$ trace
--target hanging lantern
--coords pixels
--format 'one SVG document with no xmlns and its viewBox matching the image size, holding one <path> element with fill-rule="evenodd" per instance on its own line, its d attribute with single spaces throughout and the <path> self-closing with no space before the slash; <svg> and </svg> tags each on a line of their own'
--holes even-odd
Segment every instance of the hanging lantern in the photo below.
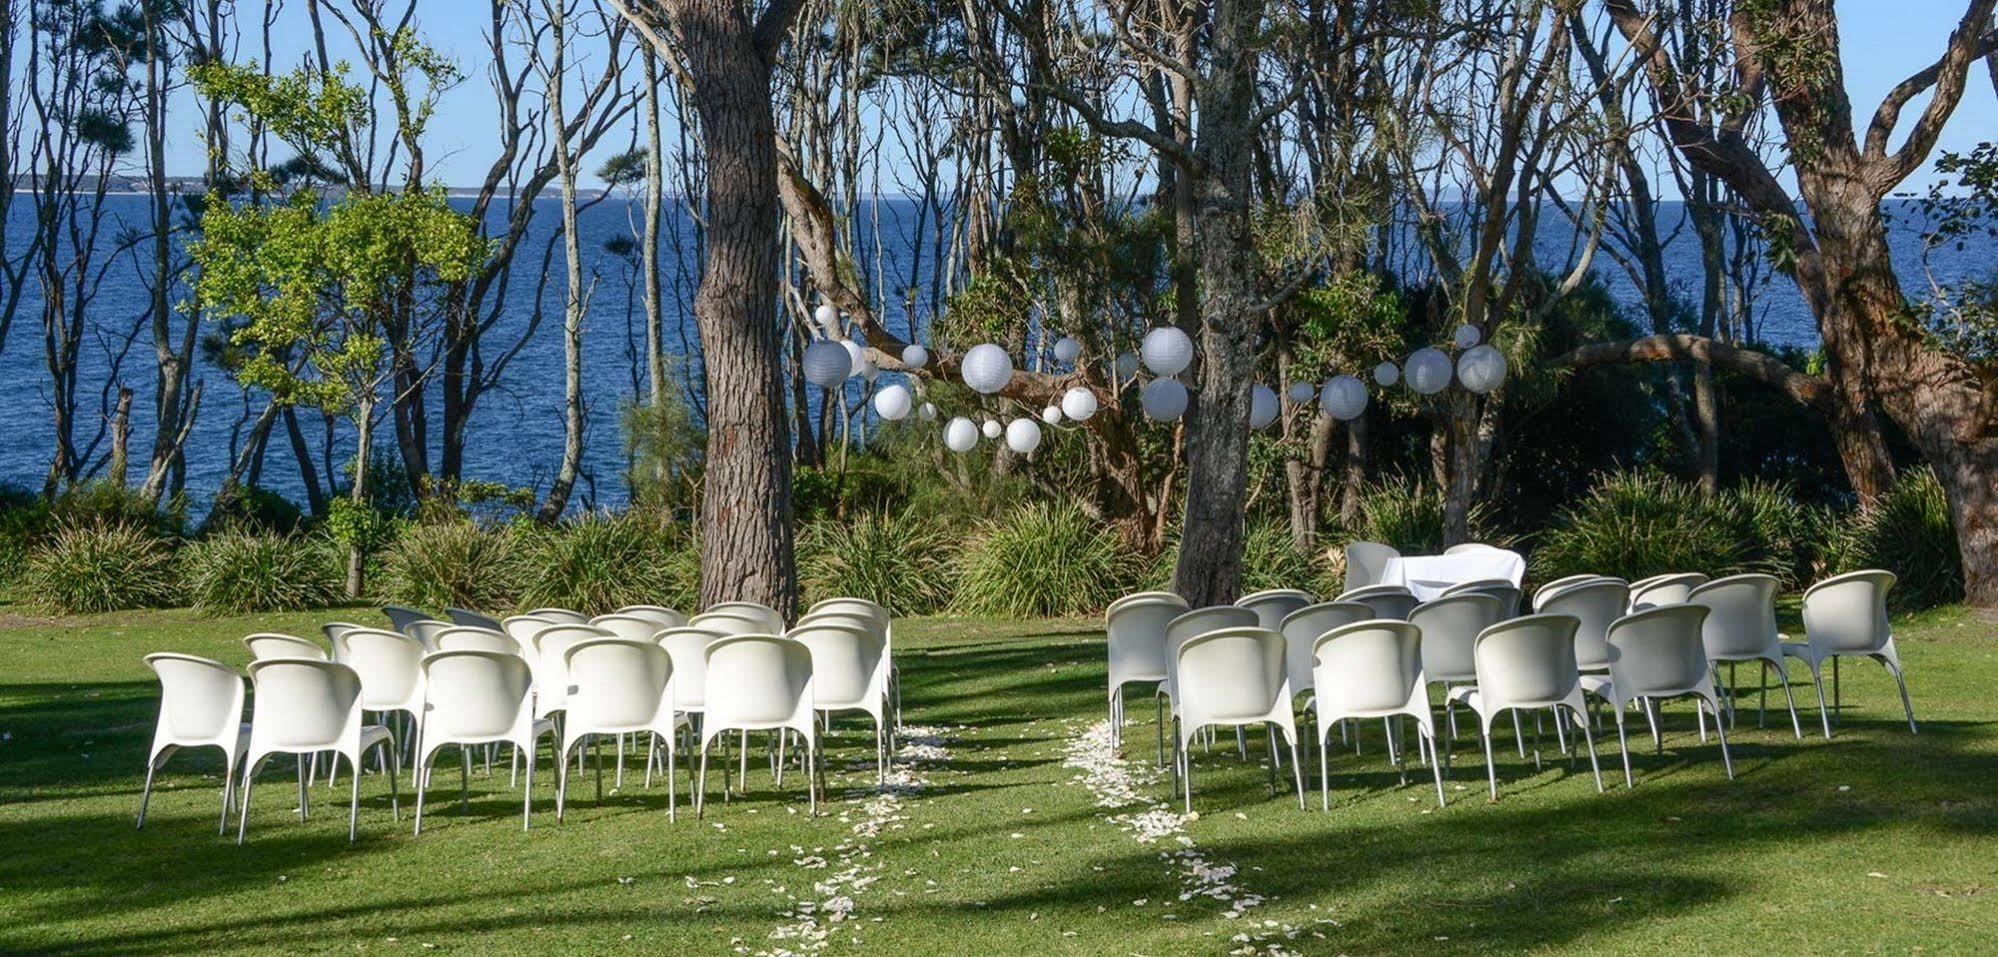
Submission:
<svg viewBox="0 0 1998 957">
<path fill-rule="evenodd" d="M 1082 349 L 1082 345 L 1078 340 L 1064 335 L 1053 344 L 1053 354 L 1058 361 L 1065 364 L 1073 364 L 1080 356 Z"/>
<path fill-rule="evenodd" d="M 987 418 L 982 423 L 981 430 L 984 436 L 989 439 L 997 439 L 1002 435 L 1004 430 L 1001 424 L 997 421 L 993 419 Z"/>
<path fill-rule="evenodd" d="M 1430 395 L 1440 392 L 1449 386 L 1453 373 L 1453 366 L 1448 356 L 1436 348 L 1424 347 L 1411 354 L 1405 364 L 1405 374 L 1409 387 L 1418 394 Z"/>
<path fill-rule="evenodd" d="M 1399 381 L 1401 376 L 1401 369 L 1391 361 L 1383 361 L 1374 368 L 1372 375 L 1377 384 L 1383 387 L 1391 387 Z"/>
<path fill-rule="evenodd" d="M 1277 420 L 1280 407 L 1277 394 L 1267 386 L 1259 384 L 1254 386 L 1251 392 L 1251 406 L 1249 420 L 1250 429 L 1263 430 Z"/>
<path fill-rule="evenodd" d="M 1013 373 L 1013 366 L 1010 358 L 1000 346 L 987 343 L 974 346 L 964 354 L 960 369 L 961 375 L 966 385 L 978 393 L 989 395 L 997 393 L 1009 383 Z"/>
<path fill-rule="evenodd" d="M 1134 353 L 1126 352 L 1118 355 L 1115 360 L 1114 367 L 1116 378 L 1120 380 L 1129 380 L 1135 376 L 1139 368 L 1140 362 L 1138 357 Z"/>
<path fill-rule="evenodd" d="M 1098 403 L 1095 395 L 1090 389 L 1078 386 L 1067 390 L 1061 398 L 1061 410 L 1067 418 L 1079 422 L 1089 419 L 1098 410 Z"/>
<path fill-rule="evenodd" d="M 1300 381 L 1292 383 L 1288 389 L 1288 395 L 1291 402 L 1297 404 L 1302 404 L 1310 401 L 1318 390 L 1311 383 Z"/>
<path fill-rule="evenodd" d="M 840 317 L 838 309 L 830 303 L 822 303 L 815 309 L 815 320 L 820 329 L 829 337 L 836 335 L 840 325 Z"/>
<path fill-rule="evenodd" d="M 1453 336 L 1453 342 L 1459 350 L 1468 350 L 1478 345 L 1482 340 L 1482 334 L 1478 328 L 1470 324 L 1462 324 L 1455 329 Z"/>
<path fill-rule="evenodd" d="M 1146 416 L 1159 421 L 1173 421 L 1179 419 L 1186 411 L 1189 400 L 1187 388 L 1176 379 L 1159 378 L 1146 385 L 1141 394 L 1141 404 Z"/>
<path fill-rule="evenodd" d="M 1040 415 L 1041 420 L 1050 426 L 1059 424 L 1063 418 L 1063 413 L 1058 405 L 1050 405 L 1045 407 Z"/>
<path fill-rule="evenodd" d="M 864 381 L 871 384 L 875 381 L 879 374 L 879 368 L 873 361 L 869 360 L 862 363 L 860 374 Z"/>
<path fill-rule="evenodd" d="M 1146 368 L 1160 376 L 1175 376 L 1191 365 L 1193 354 L 1193 343 L 1186 333 L 1176 327 L 1167 326 L 1154 329 L 1147 333 L 1141 345 L 1141 357 Z"/>
<path fill-rule="evenodd" d="M 957 417 L 950 420 L 945 429 L 944 436 L 946 447 L 953 451 L 962 453 L 971 450 L 978 442 L 978 429 L 968 418 Z"/>
<path fill-rule="evenodd" d="M 859 375 L 863 373 L 865 366 L 869 364 L 863 346 L 849 339 L 843 339 L 838 341 L 849 355 L 849 376 Z"/>
<path fill-rule="evenodd" d="M 885 420 L 896 421 L 902 420 L 910 413 L 914 399 L 907 387 L 899 383 L 887 386 L 878 392 L 873 399 L 873 406 L 878 415 Z"/>
<path fill-rule="evenodd" d="M 1503 353 L 1493 345 L 1487 343 L 1473 347 L 1460 356 L 1457 365 L 1457 377 L 1467 390 L 1477 394 L 1487 394 L 1499 387 L 1507 377 L 1508 363 Z"/>
<path fill-rule="evenodd" d="M 1015 453 L 1021 455 L 1029 454 L 1037 448 L 1042 438 L 1041 428 L 1034 420 L 1026 418 L 1018 418 L 1008 423 L 1005 429 L 1005 438 L 1008 448 Z"/>
<path fill-rule="evenodd" d="M 852 372 L 851 354 L 841 341 L 820 340 L 811 343 L 805 350 L 802 361 L 803 372 L 808 381 L 815 385 L 828 389 L 838 387 Z"/>
<path fill-rule="evenodd" d="M 932 421 L 938 416 L 938 411 L 934 403 L 924 402 L 918 410 L 920 418 L 924 421 Z"/>
<path fill-rule="evenodd" d="M 1335 419 L 1342 421 L 1351 421 L 1363 414 L 1368 402 L 1368 393 L 1364 383 L 1354 376 L 1343 374 L 1333 378 L 1326 383 L 1320 395 L 1321 408 Z"/>
<path fill-rule="evenodd" d="M 928 350 L 919 344 L 910 344 L 903 349 L 901 355 L 901 361 L 908 370 L 913 371 L 920 370 L 926 366 L 930 358 Z"/>
</svg>

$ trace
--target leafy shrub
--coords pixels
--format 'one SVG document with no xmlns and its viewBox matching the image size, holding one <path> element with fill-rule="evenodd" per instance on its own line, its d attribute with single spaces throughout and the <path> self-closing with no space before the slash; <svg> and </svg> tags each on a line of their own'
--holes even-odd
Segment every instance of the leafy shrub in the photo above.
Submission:
<svg viewBox="0 0 1998 957">
<path fill-rule="evenodd" d="M 85 524 L 63 523 L 29 555 L 19 587 L 24 599 L 62 613 L 89 613 L 132 608 L 157 607 L 173 603 L 178 594 L 175 558 L 169 542 L 139 526 L 125 522 L 103 521 Z"/>
<path fill-rule="evenodd" d="M 185 500 L 174 499 L 164 505 L 147 499 L 136 489 L 111 481 L 97 481 L 79 485 L 63 490 L 48 504 L 49 532 L 54 533 L 58 525 L 77 527 L 89 525 L 121 524 L 137 527 L 159 538 L 170 539 L 181 535 L 186 525 Z"/>
<path fill-rule="evenodd" d="M 491 611 L 515 607 L 527 575 L 526 550 L 519 535 L 506 529 L 485 529 L 467 520 L 409 526 L 382 555 L 378 590 L 386 601 L 418 607 L 433 608 L 456 607 Z"/>
<path fill-rule="evenodd" d="M 1795 489 L 1784 483 L 1753 480 L 1723 494 L 1723 505 L 1731 511 L 1736 533 L 1742 538 L 1744 566 L 1776 576 L 1787 590 L 1808 584 L 1819 573 L 1825 528 L 1823 511 L 1801 503 Z"/>
<path fill-rule="evenodd" d="M 1444 496 L 1441 489 L 1400 476 L 1367 486 L 1361 495 L 1356 518 L 1345 528 L 1350 538 L 1386 544 L 1405 554 L 1434 554 L 1442 551 L 1446 544 Z M 1487 503 L 1473 503 L 1468 519 L 1471 540 L 1504 547 L 1512 540 L 1499 530 L 1494 512 Z"/>
<path fill-rule="evenodd" d="M 300 530 L 305 522 L 305 515 L 298 506 L 277 492 L 258 487 L 246 488 L 240 486 L 220 496 L 201 528 L 205 534 L 233 530 L 273 532 L 280 534 L 290 534 Z"/>
<path fill-rule="evenodd" d="M 1241 592 L 1245 594 L 1272 588 L 1298 588 L 1309 589 L 1318 586 L 1318 574 L 1312 557 L 1296 549 L 1287 525 L 1275 522 L 1250 523 L 1245 532 L 1242 560 Z"/>
<path fill-rule="evenodd" d="M 1877 567 L 1894 572 L 1899 580 L 1890 595 L 1899 607 L 1927 607 L 1962 600 L 1964 580 L 1960 554 L 1944 490 L 1932 471 L 1926 468 L 1905 473 L 1887 494 L 1851 516 L 1832 568 L 1840 572 Z"/>
<path fill-rule="evenodd" d="M 684 549 L 685 534 L 675 524 L 643 512 L 628 512 L 616 515 L 592 515 L 562 527 L 528 535 L 527 570 L 520 598 L 520 605 L 566 607 L 593 614 L 608 612 L 626 604 L 679 604 L 684 607 L 689 584 L 682 578 L 684 558 L 674 562 L 673 556 Z"/>
<path fill-rule="evenodd" d="M 878 603 L 898 614 L 925 614 L 944 608 L 951 596 L 951 563 L 955 553 L 952 536 L 937 527 L 917 522 L 898 522 L 881 512 L 862 512 L 848 521 L 820 520 L 803 527 L 799 542 L 800 579 L 808 601 L 834 597 L 862 597 Z"/>
<path fill-rule="evenodd" d="M 957 590 L 951 607 L 968 614 L 1013 617 L 1077 615 L 1096 612 L 1121 595 L 1142 570 L 1123 547 L 1114 530 L 1088 519 L 1075 504 L 1027 503 L 984 523 L 963 553 Z"/>
<path fill-rule="evenodd" d="M 193 604 L 208 611 L 243 612 L 312 608 L 332 603 L 340 595 L 344 577 L 343 564 L 332 543 L 325 538 L 238 531 L 231 531 L 193 541 L 180 552 L 180 570 Z"/>
<path fill-rule="evenodd" d="M 1749 565 L 1754 553 L 1740 532 L 1741 524 L 1728 501 L 1705 499 L 1696 486 L 1661 475 L 1618 471 L 1604 476 L 1580 501 L 1562 510 L 1542 535 L 1533 556 L 1536 573 L 1542 581 L 1584 572 L 1632 579 L 1670 572 L 1699 571 L 1716 576 L 1733 573 Z"/>
</svg>

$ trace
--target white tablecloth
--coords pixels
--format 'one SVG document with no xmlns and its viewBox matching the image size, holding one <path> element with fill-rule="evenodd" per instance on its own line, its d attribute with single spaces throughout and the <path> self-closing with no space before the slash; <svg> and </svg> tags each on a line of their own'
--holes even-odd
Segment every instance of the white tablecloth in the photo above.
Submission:
<svg viewBox="0 0 1998 957">
<path fill-rule="evenodd" d="M 1508 580 L 1516 586 L 1521 583 L 1525 569 L 1524 560 L 1518 553 L 1498 548 L 1485 549 L 1481 548 L 1443 555 L 1405 556 L 1389 559 L 1380 583 L 1402 585 L 1422 601 L 1431 600 L 1453 585 L 1475 580 L 1494 579 Z"/>
</svg>

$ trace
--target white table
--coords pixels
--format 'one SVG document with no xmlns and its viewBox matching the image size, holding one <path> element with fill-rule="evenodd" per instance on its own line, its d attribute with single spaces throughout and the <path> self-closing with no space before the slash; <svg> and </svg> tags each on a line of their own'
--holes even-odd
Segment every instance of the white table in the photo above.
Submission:
<svg viewBox="0 0 1998 957">
<path fill-rule="evenodd" d="M 1427 601 L 1437 597 L 1448 588 L 1468 581 L 1498 579 L 1510 581 L 1517 587 L 1523 579 L 1526 564 L 1517 552 L 1495 548 L 1479 548 L 1441 555 L 1400 556 L 1389 560 L 1379 583 L 1404 586 L 1420 600 Z"/>
</svg>

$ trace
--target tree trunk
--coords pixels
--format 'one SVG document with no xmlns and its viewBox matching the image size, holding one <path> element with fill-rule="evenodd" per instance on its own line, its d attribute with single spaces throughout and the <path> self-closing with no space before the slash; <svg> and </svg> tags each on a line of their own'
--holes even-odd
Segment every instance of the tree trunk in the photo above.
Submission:
<svg viewBox="0 0 1998 957">
<path fill-rule="evenodd" d="M 581 378 L 582 350 L 581 338 L 584 307 L 577 217 L 575 155 L 567 136 L 562 93 L 567 36 L 561 16 L 551 18 L 554 50 L 548 89 L 550 134 L 558 168 L 565 263 L 564 330 L 564 369 L 565 401 L 563 455 L 555 478 L 538 511 L 537 520 L 545 524 L 558 521 L 566 509 L 580 470 L 585 425 Z"/>
</svg>

